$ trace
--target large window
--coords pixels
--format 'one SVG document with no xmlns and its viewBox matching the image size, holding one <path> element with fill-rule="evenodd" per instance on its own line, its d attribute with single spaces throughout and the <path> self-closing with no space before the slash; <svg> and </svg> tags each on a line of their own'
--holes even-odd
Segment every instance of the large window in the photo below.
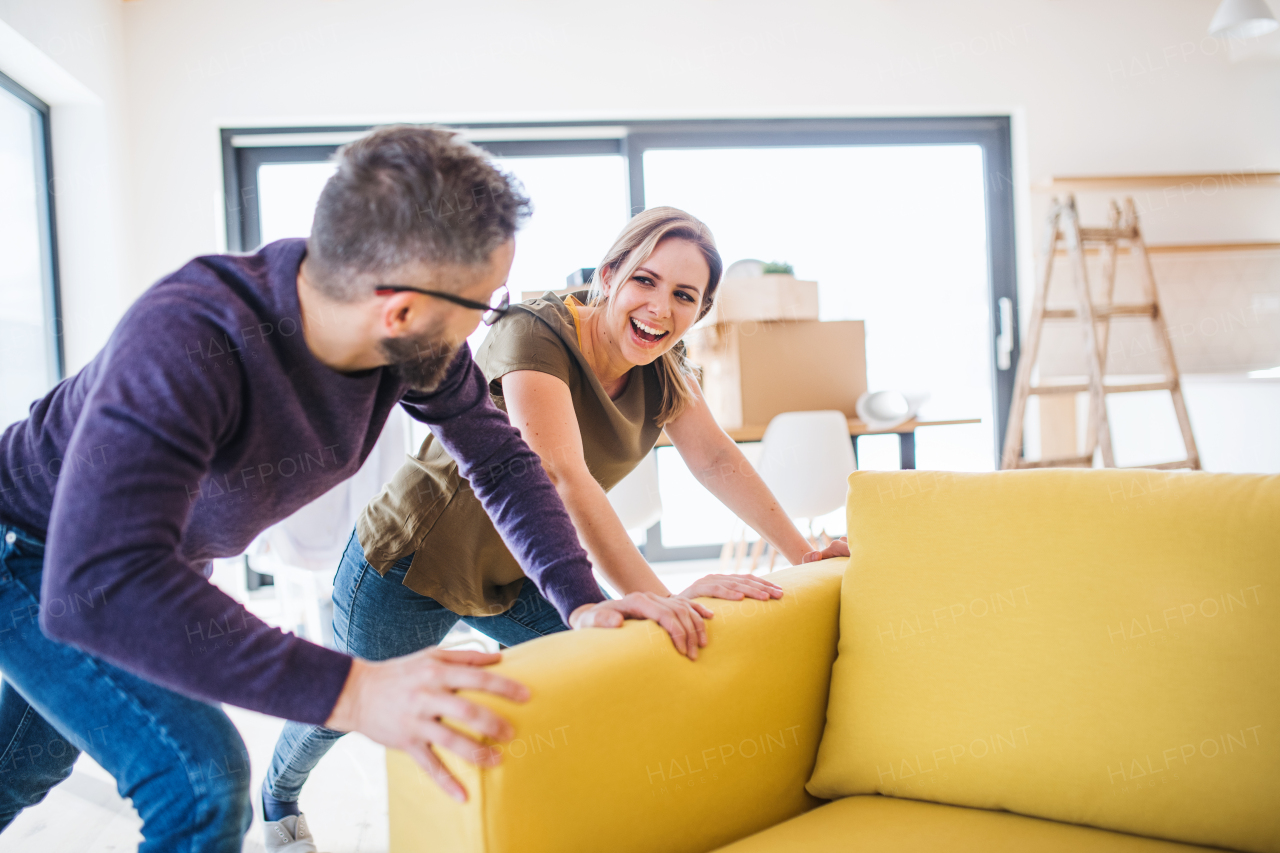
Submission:
<svg viewBox="0 0 1280 853">
<path fill-rule="evenodd" d="M 630 214 L 655 205 L 676 205 L 705 220 L 715 234 L 726 264 L 742 258 L 789 262 L 800 278 L 819 281 L 822 320 L 859 319 L 867 323 L 868 386 L 931 394 L 922 416 L 932 419 L 982 418 L 982 424 L 920 430 L 915 441 L 919 468 L 991 471 L 1000 448 L 1017 359 L 1017 329 L 1000 327 L 1017 321 L 1009 119 L 980 118 L 570 123 L 459 126 L 523 181 L 535 205 L 534 217 L 517 238 L 512 294 L 561 287 L 566 273 L 596 264 Z M 223 130 L 230 246 L 246 249 L 279 236 L 306 235 L 315 198 L 332 168 L 326 161 L 339 144 L 360 134 L 363 128 Z M 659 450 L 659 479 L 667 522 L 646 538 L 651 559 L 710 556 L 729 535 L 733 518 L 692 479 L 673 449 Z M 861 467 L 897 467 L 896 439 L 867 436 L 859 444 Z M 1011 359 L 996 358 L 999 333 L 1016 342 Z M 825 519 L 826 530 L 840 530 L 842 521 Z"/>
<path fill-rule="evenodd" d="M 45 394 L 61 377 L 62 363 L 58 323 L 58 306 L 50 187 L 48 107 L 4 75 L 0 75 L 0 204 L 0 332 L 0 424 L 0 428 L 26 416 L 30 402 Z"/>
<path fill-rule="evenodd" d="M 572 144 L 559 150 L 540 142 L 480 142 L 493 152 L 500 167 L 518 179 L 533 202 L 533 216 L 517 235 L 517 251 L 508 283 L 515 300 L 526 294 L 562 288 L 571 269 L 594 266 L 627 220 L 628 191 L 626 162 L 615 139 L 604 143 Z M 232 150 L 238 165 L 239 191 L 228 196 L 240 202 L 228 206 L 229 244 L 245 250 L 283 237 L 308 237 L 317 198 L 334 169 L 330 158 L 338 146 L 332 142 L 307 147 L 261 144 L 262 137 L 237 135 Z M 480 344 L 489 327 L 480 326 L 470 340 L 473 348 Z M 353 138 L 359 134 L 325 135 L 326 141 Z M 269 143 L 280 138 L 273 133 L 265 137 Z"/>
<path fill-rule="evenodd" d="M 534 202 L 534 215 L 517 236 L 518 248 L 508 284 L 516 300 L 524 293 L 563 288 L 567 272 L 566 261 L 592 267 L 626 222 L 627 191 L 625 162 L 619 154 L 605 155 L 497 157 L 500 167 L 516 176 Z M 258 192 L 262 244 L 285 237 L 304 237 L 309 234 L 315 203 L 334 166 L 329 162 L 315 163 L 265 163 L 258 168 Z"/>
<path fill-rule="evenodd" d="M 871 146 L 648 150 L 644 156 L 645 200 L 650 205 L 666 204 L 695 212 L 712 226 L 725 261 L 746 258 L 792 262 L 799 278 L 818 281 L 822 320 L 865 320 L 868 387 L 931 394 L 925 410 L 931 419 L 960 419 L 987 416 L 992 410 L 987 299 L 988 278 L 982 148 L 971 145 Z M 691 483 L 664 496 L 663 544 L 679 547 L 728 540 L 733 523 L 732 514 Z M 920 430 L 916 440 L 918 466 L 927 469 L 993 470 L 994 429 L 989 416 L 980 424 Z M 660 465 L 668 484 L 677 476 L 678 457 L 663 449 Z M 862 467 L 876 466 L 874 439 L 864 439 Z M 844 532 L 843 511 L 821 522 L 828 532 Z M 889 453 L 896 457 L 896 439 L 887 437 Z"/>
</svg>

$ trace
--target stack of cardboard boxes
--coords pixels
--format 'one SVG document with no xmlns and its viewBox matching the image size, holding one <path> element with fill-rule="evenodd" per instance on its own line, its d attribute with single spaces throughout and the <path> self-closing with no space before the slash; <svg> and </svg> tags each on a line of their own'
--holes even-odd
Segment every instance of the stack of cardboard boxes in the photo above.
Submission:
<svg viewBox="0 0 1280 853">
<path fill-rule="evenodd" d="M 789 274 L 768 274 L 751 277 L 727 277 L 721 281 L 713 311 L 685 336 L 690 360 L 702 368 L 704 394 L 719 424 L 726 429 L 767 425 L 774 416 L 788 411 L 838 410 L 856 419 L 855 401 L 866 391 L 865 329 L 863 321 L 819 321 L 818 286 L 814 281 L 799 281 Z"/>
</svg>

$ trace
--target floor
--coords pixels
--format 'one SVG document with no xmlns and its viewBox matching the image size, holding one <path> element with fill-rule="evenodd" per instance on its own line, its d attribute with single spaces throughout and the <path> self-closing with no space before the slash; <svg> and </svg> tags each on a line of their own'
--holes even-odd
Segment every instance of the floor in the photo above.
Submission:
<svg viewBox="0 0 1280 853">
<path fill-rule="evenodd" d="M 34 849 L 51 853 L 124 853 L 135 850 L 141 839 L 139 818 L 129 802 L 117 796 L 113 779 L 88 756 L 82 756 L 70 777 L 50 792 L 45 801 L 19 815 L 0 836 L 0 853 L 28 853 Z M 312 774 L 302 799 L 303 808 L 324 853 L 385 853 L 388 849 L 387 798 L 383 747 L 355 733 L 340 740 Z M 255 790 L 260 784 L 284 721 L 229 706 L 225 709 L 240 731 L 249 749 Z M 703 575 L 718 571 L 718 561 L 656 564 L 662 578 L 676 592 Z M 251 610 L 270 623 L 280 608 L 265 588 L 248 602 Z M 245 841 L 243 853 L 262 853 L 263 847 L 260 814 L 255 813 L 255 822 Z"/>
</svg>

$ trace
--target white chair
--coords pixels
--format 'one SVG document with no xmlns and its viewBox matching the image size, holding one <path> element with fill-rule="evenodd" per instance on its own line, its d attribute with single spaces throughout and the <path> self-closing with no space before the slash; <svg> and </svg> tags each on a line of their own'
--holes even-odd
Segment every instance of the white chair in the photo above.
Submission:
<svg viewBox="0 0 1280 853">
<path fill-rule="evenodd" d="M 607 493 L 610 502 L 627 531 L 646 530 L 661 520 L 662 508 L 658 485 L 658 477 L 655 453 L 650 452 L 639 465 Z"/>
<path fill-rule="evenodd" d="M 830 542 L 824 531 L 814 535 L 812 520 L 841 508 L 846 500 L 848 476 L 857 468 L 846 415 L 839 411 L 784 412 L 770 422 L 763 437 L 758 472 L 789 518 L 809 520 L 810 540 L 815 546 L 823 547 Z M 742 541 L 728 544 L 722 554 L 722 566 L 732 560 L 735 571 L 746 555 L 745 527 Z M 760 539 L 752 550 L 750 570 L 755 571 L 764 546 Z M 777 556 L 770 551 L 769 569 Z"/>
</svg>

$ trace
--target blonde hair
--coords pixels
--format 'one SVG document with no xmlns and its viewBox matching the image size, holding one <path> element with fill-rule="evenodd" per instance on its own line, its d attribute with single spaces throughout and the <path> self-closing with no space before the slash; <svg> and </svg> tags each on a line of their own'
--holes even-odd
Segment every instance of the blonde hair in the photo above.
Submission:
<svg viewBox="0 0 1280 853">
<path fill-rule="evenodd" d="M 669 238 L 688 241 L 700 250 L 709 267 L 710 273 L 697 319 L 702 319 L 712 307 L 715 293 L 723 271 L 723 263 L 710 231 L 704 223 L 684 211 L 671 207 L 656 207 L 641 212 L 632 218 L 599 264 L 590 281 L 589 305 L 600 305 L 613 298 L 638 267 L 648 259 L 662 241 Z M 694 377 L 694 368 L 674 345 L 661 355 L 654 363 L 662 390 L 662 402 L 657 424 L 663 426 L 676 419 L 693 400 L 693 392 L 687 379 Z M 608 298 L 603 291 L 603 275 L 606 271 L 615 284 Z"/>
</svg>

